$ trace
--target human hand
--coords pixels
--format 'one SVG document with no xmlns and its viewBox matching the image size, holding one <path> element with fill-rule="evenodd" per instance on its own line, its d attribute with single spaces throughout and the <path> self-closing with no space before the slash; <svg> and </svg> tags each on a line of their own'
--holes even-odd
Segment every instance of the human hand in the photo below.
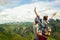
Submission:
<svg viewBox="0 0 60 40">
<path fill-rule="evenodd" d="M 54 15 L 52 16 L 55 16 L 57 12 L 56 12 L 52 14 Z"/>
<path fill-rule="evenodd" d="M 36 7 L 34 7 L 34 11 L 36 11 Z"/>
</svg>

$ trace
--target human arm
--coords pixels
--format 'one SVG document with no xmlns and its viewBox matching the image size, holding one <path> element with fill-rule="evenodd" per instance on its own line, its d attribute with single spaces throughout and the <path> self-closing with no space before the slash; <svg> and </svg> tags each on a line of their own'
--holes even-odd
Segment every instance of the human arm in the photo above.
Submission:
<svg viewBox="0 0 60 40">
<path fill-rule="evenodd" d="M 38 16 L 39 17 L 38 13 L 36 12 L 36 8 L 35 6 L 34 11 L 37 17 Z"/>
<path fill-rule="evenodd" d="M 56 14 L 56 11 L 55 14 L 54 12 L 50 18 L 52 19 Z"/>
</svg>

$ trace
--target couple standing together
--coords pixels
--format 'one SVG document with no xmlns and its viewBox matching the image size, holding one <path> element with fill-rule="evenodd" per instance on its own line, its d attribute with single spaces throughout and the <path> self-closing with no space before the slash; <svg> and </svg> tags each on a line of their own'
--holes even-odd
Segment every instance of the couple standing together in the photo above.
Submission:
<svg viewBox="0 0 60 40">
<path fill-rule="evenodd" d="M 48 40 L 48 36 L 50 35 L 51 29 L 52 28 L 48 27 L 48 24 L 47 24 L 49 20 L 48 21 L 48 16 L 44 16 L 42 20 L 40 17 L 40 15 L 38 15 L 37 11 L 36 13 L 36 8 L 35 6 L 34 11 L 36 15 L 36 17 L 34 21 L 34 27 L 33 25 L 34 35 L 34 40 Z M 56 15 L 56 11 L 55 13 L 53 13 L 50 19 L 51 19 Z"/>
</svg>

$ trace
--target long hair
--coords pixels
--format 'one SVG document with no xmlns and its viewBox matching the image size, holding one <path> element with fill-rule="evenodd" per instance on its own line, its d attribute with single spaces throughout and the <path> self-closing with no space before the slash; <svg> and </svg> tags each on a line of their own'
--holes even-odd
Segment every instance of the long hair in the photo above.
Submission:
<svg viewBox="0 0 60 40">
<path fill-rule="evenodd" d="M 44 16 L 43 19 L 43 20 L 47 20 L 48 18 L 48 16 Z"/>
</svg>

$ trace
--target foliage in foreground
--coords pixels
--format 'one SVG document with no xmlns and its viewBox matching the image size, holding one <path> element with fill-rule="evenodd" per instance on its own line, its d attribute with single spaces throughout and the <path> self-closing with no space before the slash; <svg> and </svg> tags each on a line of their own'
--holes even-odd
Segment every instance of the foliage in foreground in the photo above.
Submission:
<svg viewBox="0 0 60 40">
<path fill-rule="evenodd" d="M 33 32 L 33 23 L 31 22 L 20 22 L 22 23 L 16 22 L 18 23 L 12 23 L 0 24 L 0 40 L 33 40 L 34 39 Z M 52 31 L 50 37 L 49 36 L 48 40 L 60 40 L 60 20 L 56 19 L 58 20 L 55 20 L 51 19 L 49 25 L 52 29 Z"/>
</svg>

